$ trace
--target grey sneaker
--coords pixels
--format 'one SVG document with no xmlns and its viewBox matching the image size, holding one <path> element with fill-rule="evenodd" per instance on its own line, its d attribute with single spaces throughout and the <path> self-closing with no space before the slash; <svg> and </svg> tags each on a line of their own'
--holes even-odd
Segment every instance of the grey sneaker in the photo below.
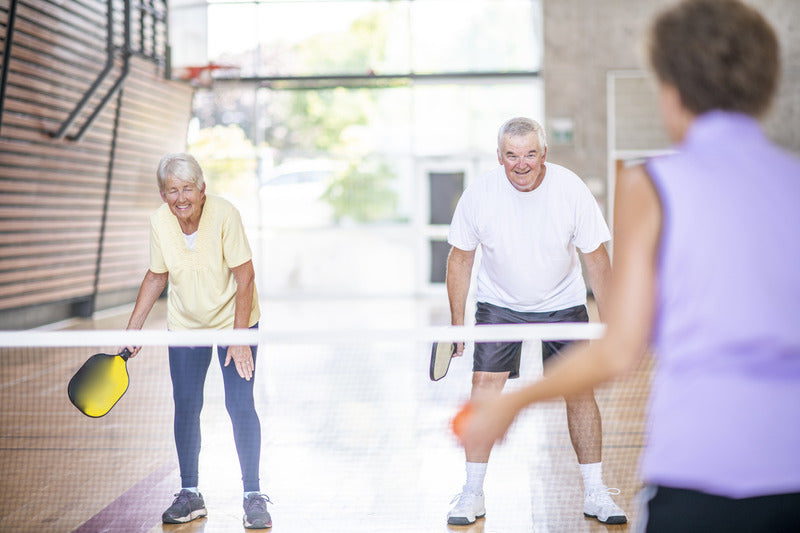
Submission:
<svg viewBox="0 0 800 533">
<path fill-rule="evenodd" d="M 171 524 L 185 523 L 207 515 L 207 511 L 205 507 L 202 495 L 188 490 L 182 489 L 179 493 L 175 494 L 176 497 L 172 504 L 162 515 L 162 522 Z"/>
<path fill-rule="evenodd" d="M 267 510 L 267 503 L 272 503 L 266 495 L 257 492 L 246 497 L 243 502 L 244 512 L 243 523 L 245 528 L 252 529 L 266 529 L 272 526 L 271 516 Z"/>
</svg>

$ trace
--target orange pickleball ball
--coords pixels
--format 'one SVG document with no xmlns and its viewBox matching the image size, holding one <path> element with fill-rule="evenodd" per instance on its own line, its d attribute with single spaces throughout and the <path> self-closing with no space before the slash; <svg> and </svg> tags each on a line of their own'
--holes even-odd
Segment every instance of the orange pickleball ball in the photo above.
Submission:
<svg viewBox="0 0 800 533">
<path fill-rule="evenodd" d="M 466 403 L 459 411 L 451 421 L 451 427 L 454 434 L 460 438 L 462 437 L 467 425 L 473 414 L 473 408 L 471 403 Z"/>
</svg>

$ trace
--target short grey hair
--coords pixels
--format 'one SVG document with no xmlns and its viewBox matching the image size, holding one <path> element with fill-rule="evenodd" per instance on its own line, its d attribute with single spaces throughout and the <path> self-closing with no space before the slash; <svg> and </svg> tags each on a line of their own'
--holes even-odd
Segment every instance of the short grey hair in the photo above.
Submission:
<svg viewBox="0 0 800 533">
<path fill-rule="evenodd" d="M 204 184 L 204 177 L 202 169 L 200 165 L 192 155 L 187 153 L 169 153 L 163 156 L 158 166 L 156 175 L 159 191 L 164 192 L 166 179 L 170 177 L 175 178 L 181 181 L 195 184 L 201 190 Z"/>
<path fill-rule="evenodd" d="M 524 136 L 534 132 L 537 135 L 541 149 L 547 148 L 547 142 L 545 130 L 538 122 L 526 117 L 515 117 L 505 122 L 499 129 L 497 142 L 498 150 L 501 149 L 504 136 L 515 136 L 513 137 Z"/>
</svg>

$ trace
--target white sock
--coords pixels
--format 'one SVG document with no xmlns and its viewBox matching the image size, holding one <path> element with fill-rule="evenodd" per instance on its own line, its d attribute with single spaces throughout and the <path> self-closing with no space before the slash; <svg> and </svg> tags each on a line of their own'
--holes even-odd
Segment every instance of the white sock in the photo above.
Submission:
<svg viewBox="0 0 800 533">
<path fill-rule="evenodd" d="M 465 488 L 471 492 L 477 494 L 482 494 L 483 490 L 483 485 L 488 463 L 482 463 L 466 462 L 466 481 Z"/>
<path fill-rule="evenodd" d="M 585 492 L 590 492 L 594 490 L 602 490 L 605 486 L 602 480 L 602 462 L 586 464 L 579 464 L 580 469 L 583 477 L 584 482 Z"/>
<path fill-rule="evenodd" d="M 195 494 L 199 494 L 199 492 L 198 487 L 182 487 L 182 490 L 186 490 L 194 493 Z"/>
<path fill-rule="evenodd" d="M 244 497 L 245 499 L 251 495 L 255 494 L 259 494 L 259 491 L 248 491 L 244 492 Z"/>
</svg>

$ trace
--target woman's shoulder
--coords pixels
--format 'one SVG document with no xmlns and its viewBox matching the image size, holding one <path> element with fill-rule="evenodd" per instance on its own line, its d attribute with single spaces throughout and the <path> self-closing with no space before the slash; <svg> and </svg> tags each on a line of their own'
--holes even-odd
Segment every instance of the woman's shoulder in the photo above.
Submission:
<svg viewBox="0 0 800 533">
<path fill-rule="evenodd" d="M 228 200 L 221 196 L 214 194 L 206 194 L 206 200 L 207 204 L 215 208 L 220 209 L 228 209 L 234 207 L 232 203 Z"/>
<path fill-rule="evenodd" d="M 157 225 L 169 219 L 170 216 L 173 216 L 169 208 L 168 204 L 164 202 L 151 214 L 150 219 L 152 224 Z"/>
<path fill-rule="evenodd" d="M 206 203 L 204 207 L 204 211 L 208 210 L 208 213 L 212 214 L 215 216 L 227 216 L 233 214 L 238 214 L 238 210 L 231 201 L 228 200 L 221 196 L 213 194 L 206 194 Z"/>
</svg>

